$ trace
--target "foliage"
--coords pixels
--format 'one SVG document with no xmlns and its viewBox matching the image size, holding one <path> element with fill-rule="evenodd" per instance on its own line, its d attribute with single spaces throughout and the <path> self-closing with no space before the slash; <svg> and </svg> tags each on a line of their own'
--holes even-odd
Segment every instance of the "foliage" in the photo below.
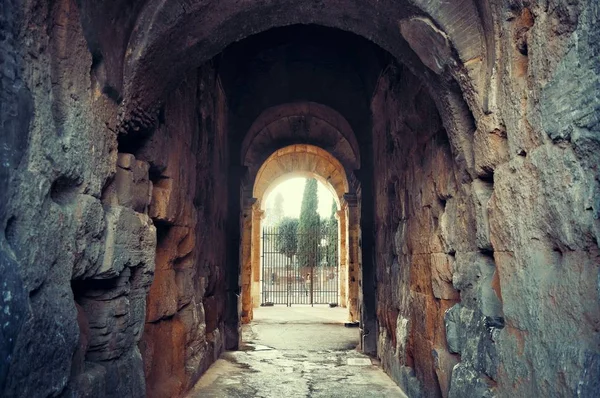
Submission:
<svg viewBox="0 0 600 398">
<path fill-rule="evenodd" d="M 336 218 L 337 207 L 335 202 L 333 199 L 330 216 L 321 221 L 321 240 L 324 244 L 320 249 L 321 262 L 325 265 L 330 266 L 337 266 L 338 250 L 338 222 Z"/>
<path fill-rule="evenodd" d="M 278 226 L 278 233 L 276 236 L 276 240 L 275 244 L 278 251 L 286 256 L 291 259 L 295 255 L 297 251 L 298 241 L 297 237 L 298 225 L 298 219 L 288 218 L 290 217 L 286 217 L 281 220 Z"/>
<path fill-rule="evenodd" d="M 328 266 L 337 266 L 338 258 L 338 222 L 336 218 L 337 207 L 335 201 L 333 201 L 331 211 L 330 217 L 326 222 L 327 227 L 326 230 L 326 234 L 325 238 L 327 243 L 326 250 L 326 258 Z"/>
<path fill-rule="evenodd" d="M 304 189 L 298 226 L 298 263 L 300 267 L 317 266 L 318 256 L 318 248 L 320 237 L 320 218 L 317 211 L 318 207 L 317 184 L 317 180 L 313 178 L 307 180 Z"/>
</svg>

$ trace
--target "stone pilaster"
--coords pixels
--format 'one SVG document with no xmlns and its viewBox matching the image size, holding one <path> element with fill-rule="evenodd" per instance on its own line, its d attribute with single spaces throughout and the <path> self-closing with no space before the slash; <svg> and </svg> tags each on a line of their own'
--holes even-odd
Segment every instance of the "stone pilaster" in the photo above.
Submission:
<svg viewBox="0 0 600 398">
<path fill-rule="evenodd" d="M 359 288 L 360 266 L 360 254 L 359 241 L 360 217 L 358 203 L 356 195 L 350 194 L 345 194 L 344 196 L 346 219 L 347 253 L 346 251 L 347 259 L 348 274 L 347 289 L 347 298 L 349 314 L 349 321 L 353 322 L 360 319 L 359 308 Z"/>
<path fill-rule="evenodd" d="M 339 264 L 339 277 L 338 279 L 339 285 L 338 289 L 339 293 L 339 305 L 344 308 L 349 307 L 347 302 L 348 298 L 347 292 L 348 290 L 348 277 L 347 254 L 347 222 L 345 206 L 342 209 L 336 212 L 336 218 L 338 221 L 338 234 L 339 240 L 338 244 Z"/>
<path fill-rule="evenodd" d="M 252 299 L 252 307 L 256 308 L 260 306 L 260 292 L 261 258 L 262 238 L 261 240 L 262 223 L 265 213 L 260 207 L 260 203 L 258 202 L 254 204 L 252 212 L 252 233 L 251 256 L 251 277 Z"/>
<path fill-rule="evenodd" d="M 242 232 L 241 243 L 242 247 L 241 272 L 242 300 L 242 312 L 241 317 L 242 323 L 249 323 L 252 319 L 252 252 L 253 210 L 256 199 L 253 198 L 245 201 L 243 210 L 242 223 Z"/>
</svg>

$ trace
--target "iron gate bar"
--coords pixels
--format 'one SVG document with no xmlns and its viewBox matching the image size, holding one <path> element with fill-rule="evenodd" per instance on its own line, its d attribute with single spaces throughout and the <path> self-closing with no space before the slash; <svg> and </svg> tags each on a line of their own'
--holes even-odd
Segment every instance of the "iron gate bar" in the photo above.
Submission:
<svg viewBox="0 0 600 398">
<path fill-rule="evenodd" d="M 330 225 L 325 228 L 314 229 L 304 234 L 297 233 L 296 237 L 299 242 L 301 235 L 310 234 L 314 245 L 310 245 L 310 256 L 313 260 L 308 266 L 300 267 L 298 263 L 298 253 L 290 257 L 284 255 L 278 250 L 277 241 L 280 231 L 276 226 L 264 227 L 262 232 L 262 282 L 262 293 L 261 305 L 285 304 L 289 307 L 293 304 L 329 304 L 338 302 L 339 263 L 338 258 L 338 244 L 337 225 Z M 336 242 L 329 242 L 323 237 L 332 236 L 329 232 L 335 232 Z M 327 228 L 335 228 L 335 231 L 328 231 Z M 331 266 L 329 262 L 336 264 Z"/>
</svg>

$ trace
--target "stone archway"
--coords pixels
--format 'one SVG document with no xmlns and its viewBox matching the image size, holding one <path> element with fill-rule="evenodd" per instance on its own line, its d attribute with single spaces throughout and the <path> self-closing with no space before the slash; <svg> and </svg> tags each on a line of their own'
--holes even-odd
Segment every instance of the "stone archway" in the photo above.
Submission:
<svg viewBox="0 0 600 398">
<path fill-rule="evenodd" d="M 2 96 L 7 112 L 0 112 L 0 150 L 7 160 L 0 168 L 0 266 L 12 303 L 2 311 L 9 361 L 0 371 L 0 396 L 62 395 L 119 396 L 142 392 L 158 396 L 182 395 L 223 350 L 238 347 L 241 203 L 253 204 L 252 185 L 262 162 L 245 163 L 240 147 L 253 121 L 266 109 L 300 100 L 322 103 L 345 115 L 360 144 L 360 168 L 349 167 L 346 159 L 311 136 L 295 135 L 257 152 L 261 159 L 290 144 L 313 144 L 325 149 L 344 165 L 351 195 L 343 200 L 359 204 L 365 264 L 359 281 L 378 293 L 362 301 L 361 322 L 369 333 L 370 353 L 377 353 L 387 371 L 414 396 L 512 395 L 517 396 L 571 395 L 597 396 L 599 303 L 597 299 L 599 222 L 598 145 L 597 102 L 598 3 L 587 1 L 512 2 L 465 0 L 446 2 L 421 0 L 253 1 L 73 0 L 20 2 L 11 0 L 0 18 L 7 38 L 0 47 Z M 330 123 L 307 124 L 312 116 L 302 113 L 268 121 L 270 127 L 336 127 Z M 266 73 L 236 72 L 250 64 Z M 364 52 L 363 40 L 378 48 Z"/>
<path fill-rule="evenodd" d="M 254 179 L 252 197 L 245 201 L 244 220 L 242 231 L 242 321 L 246 323 L 253 319 L 253 309 L 260 304 L 260 259 L 261 223 L 264 213 L 264 201 L 272 189 L 284 180 L 297 176 L 310 176 L 318 179 L 331 191 L 338 207 L 339 264 L 340 268 L 339 293 L 341 306 L 348 308 L 348 321 L 353 322 L 359 320 L 358 305 L 358 280 L 360 251 L 358 237 L 360 225 L 358 202 L 350 187 L 344 166 L 332 155 L 323 149 L 313 145 L 295 144 L 280 149 L 271 154 L 260 167 Z"/>
</svg>

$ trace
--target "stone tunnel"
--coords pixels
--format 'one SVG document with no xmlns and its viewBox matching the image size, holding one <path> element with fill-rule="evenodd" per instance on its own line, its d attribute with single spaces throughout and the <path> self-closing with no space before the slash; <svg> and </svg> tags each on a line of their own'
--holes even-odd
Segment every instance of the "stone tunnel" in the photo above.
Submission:
<svg viewBox="0 0 600 398">
<path fill-rule="evenodd" d="M 266 0 L 256 1 L 212 0 L 52 0 L 4 0 L 0 5 L 0 391 L 2 397 L 184 397 L 222 353 L 240 349 L 242 324 L 250 322 L 257 302 L 256 237 L 260 230 L 263 197 L 274 183 L 295 174 L 316 176 L 329 187 L 338 202 L 344 299 L 350 321 L 359 322 L 360 351 L 379 360 L 384 371 L 410 397 L 599 397 L 600 389 L 600 3 L 594 0 Z"/>
</svg>

